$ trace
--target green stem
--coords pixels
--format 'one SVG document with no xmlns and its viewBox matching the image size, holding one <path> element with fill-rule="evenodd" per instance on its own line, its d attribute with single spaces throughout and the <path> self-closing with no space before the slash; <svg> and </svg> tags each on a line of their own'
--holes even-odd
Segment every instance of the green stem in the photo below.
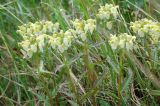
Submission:
<svg viewBox="0 0 160 106">
<path fill-rule="evenodd" d="M 45 82 L 46 84 L 43 74 L 40 79 L 44 87 L 44 91 L 45 91 L 49 99 L 50 105 L 51 106 L 55 105 L 54 104 L 52 96 L 49 91 L 48 86 L 46 86 Z"/>
<path fill-rule="evenodd" d="M 72 77 L 70 73 L 71 73 L 71 69 L 69 68 L 65 54 L 66 53 L 63 54 L 64 62 L 67 72 L 66 73 L 69 78 L 69 82 L 70 86 L 69 84 L 71 90 L 74 94 L 76 98 L 77 102 L 80 106 L 82 106 L 82 102 L 81 104 L 80 99 L 78 93 L 76 89 L 76 85 L 75 85 Z"/>
<path fill-rule="evenodd" d="M 82 106 L 82 102 L 81 104 L 80 99 L 78 93 L 76 89 L 76 85 L 75 85 L 72 77 L 69 71 L 70 84 L 71 88 L 75 95 L 77 100 L 77 103 L 81 106 Z M 71 71 L 71 69 L 68 70 Z"/>
<path fill-rule="evenodd" d="M 121 86 L 121 82 L 123 75 L 123 50 L 121 48 L 120 53 L 120 57 L 119 70 L 118 83 L 118 99 L 119 97 L 118 102 L 118 106 L 122 105 L 121 104 L 121 90 L 120 92 Z"/>
<path fill-rule="evenodd" d="M 86 67 L 87 75 L 88 85 L 87 83 L 89 89 L 91 86 L 91 88 L 95 86 L 93 85 L 96 78 L 96 75 L 92 69 L 92 67 L 90 67 L 89 62 L 89 55 L 88 57 L 89 54 L 88 49 L 88 45 L 86 41 L 84 43 L 84 60 Z M 96 95 L 95 97 L 96 92 L 92 95 L 91 99 L 92 98 L 93 105 L 96 106 L 97 106 L 96 103 Z"/>
<path fill-rule="evenodd" d="M 41 81 L 44 88 L 44 91 L 47 95 L 49 99 L 50 105 L 51 106 L 55 105 L 54 104 L 53 99 L 48 87 L 48 84 L 46 85 L 45 79 L 43 75 L 43 72 L 41 76 L 40 74 L 40 81 Z M 38 66 L 38 71 L 41 75 L 41 71 L 40 73 L 41 69 L 40 71 L 41 63 L 39 62 L 43 61 L 39 58 L 41 57 L 37 54 L 34 60 L 35 60 L 36 66 L 37 68 Z"/>
<path fill-rule="evenodd" d="M 84 42 L 84 60 L 87 73 L 88 78 L 87 76 L 88 80 L 88 84 L 86 84 L 90 86 L 92 82 L 91 77 L 91 72 L 89 64 L 88 53 L 88 47 L 87 42 Z"/>
</svg>

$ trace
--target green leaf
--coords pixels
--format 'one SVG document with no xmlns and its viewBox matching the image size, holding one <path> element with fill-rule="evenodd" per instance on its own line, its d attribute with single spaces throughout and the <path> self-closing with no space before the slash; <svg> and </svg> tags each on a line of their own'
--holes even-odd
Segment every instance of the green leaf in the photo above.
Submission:
<svg viewBox="0 0 160 106">
<path fill-rule="evenodd" d="M 109 103 L 103 100 L 98 101 L 100 102 L 100 106 L 111 106 Z"/>
<path fill-rule="evenodd" d="M 150 94 L 156 96 L 160 96 L 160 90 L 150 90 Z"/>
<path fill-rule="evenodd" d="M 132 69 L 128 69 L 128 75 L 126 79 L 124 79 L 124 83 L 122 84 L 121 91 L 122 92 L 127 89 L 131 81 L 133 74 L 131 70 Z"/>
</svg>

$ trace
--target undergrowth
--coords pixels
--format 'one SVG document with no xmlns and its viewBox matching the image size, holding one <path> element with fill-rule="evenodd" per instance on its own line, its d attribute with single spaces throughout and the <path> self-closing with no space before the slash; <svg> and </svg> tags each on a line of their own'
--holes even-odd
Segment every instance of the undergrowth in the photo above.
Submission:
<svg viewBox="0 0 160 106">
<path fill-rule="evenodd" d="M 43 105 L 48 106 L 128 106 L 160 106 L 160 57 L 160 39 L 159 6 L 158 1 L 154 0 L 152 2 L 145 0 L 1 0 L 0 3 L 0 82 L 0 105 L 5 106 L 39 106 Z"/>
</svg>

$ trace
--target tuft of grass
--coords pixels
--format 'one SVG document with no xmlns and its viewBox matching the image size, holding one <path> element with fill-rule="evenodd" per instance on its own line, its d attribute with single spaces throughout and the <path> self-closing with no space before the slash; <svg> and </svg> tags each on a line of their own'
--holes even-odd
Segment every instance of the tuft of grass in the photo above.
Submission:
<svg viewBox="0 0 160 106">
<path fill-rule="evenodd" d="M 127 32 L 130 34 L 134 34 L 129 27 L 129 22 L 131 22 L 145 17 L 154 20 L 159 20 L 160 14 L 159 8 L 160 4 L 155 0 L 152 0 L 155 2 L 149 2 L 146 0 L 1 0 L 0 3 L 0 81 L 0 105 L 5 106 L 23 105 L 30 106 L 40 105 L 53 106 L 69 106 L 71 105 L 76 106 L 80 105 L 98 106 L 116 106 L 114 105 L 123 106 L 142 105 L 156 106 L 160 105 L 160 66 L 159 62 L 160 60 L 159 56 L 160 56 L 159 46 L 149 47 L 146 45 L 139 45 L 139 49 L 129 52 L 115 53 L 111 48 L 108 41 L 109 39 L 109 34 L 114 33 Z M 79 46 L 75 45 L 65 53 L 63 55 L 54 53 L 50 54 L 46 54 L 47 61 L 44 62 L 49 71 L 48 73 L 37 74 L 34 68 L 37 61 L 23 59 L 23 57 L 18 44 L 22 39 L 22 37 L 16 33 L 19 25 L 30 22 L 35 22 L 41 20 L 48 20 L 54 22 L 58 22 L 63 30 L 66 30 L 71 27 L 70 20 L 77 18 L 82 19 L 95 18 L 98 9 L 100 5 L 105 5 L 105 3 L 111 3 L 119 6 L 119 18 L 116 23 L 114 23 L 112 30 L 107 30 L 105 23 L 102 23 L 101 27 L 98 27 L 93 36 L 89 36 L 89 43 L 86 42 L 84 46 Z"/>
</svg>

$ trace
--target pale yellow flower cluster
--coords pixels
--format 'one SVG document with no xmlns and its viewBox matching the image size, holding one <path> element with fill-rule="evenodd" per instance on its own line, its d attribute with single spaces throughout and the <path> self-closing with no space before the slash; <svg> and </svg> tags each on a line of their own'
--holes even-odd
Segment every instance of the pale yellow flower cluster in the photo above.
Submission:
<svg viewBox="0 0 160 106">
<path fill-rule="evenodd" d="M 118 16 L 118 11 L 117 10 L 118 6 L 114 6 L 113 4 L 105 4 L 105 6 L 100 6 L 100 8 L 98 10 L 98 15 L 97 13 L 98 18 L 102 19 L 103 20 L 108 20 L 112 18 L 117 18 Z"/>
<path fill-rule="evenodd" d="M 136 38 L 135 36 L 128 35 L 127 33 L 123 33 L 121 34 L 117 35 L 119 36 L 113 35 L 111 35 L 109 42 L 113 50 L 120 48 L 124 49 L 128 51 L 133 49 L 134 47 L 134 42 Z"/>
<path fill-rule="evenodd" d="M 131 26 L 132 30 L 136 33 L 141 37 L 144 37 L 145 35 L 149 35 L 151 38 L 152 43 L 157 43 L 159 41 L 160 37 L 160 23 L 159 22 L 155 22 L 151 20 L 145 19 L 141 19 L 141 20 L 133 22 L 131 22 Z"/>
<path fill-rule="evenodd" d="M 53 34 L 53 33 L 58 31 L 59 29 L 59 23 L 55 23 L 54 25 L 51 21 L 40 21 L 33 23 L 29 22 L 28 24 L 25 24 L 21 26 L 19 26 L 19 30 L 17 30 L 17 34 L 18 33 L 23 36 L 28 36 L 26 37 L 31 36 L 38 36 L 42 34 Z"/>
<path fill-rule="evenodd" d="M 75 19 L 76 20 L 72 21 L 73 26 L 76 33 L 78 37 L 82 39 L 82 41 L 85 41 L 87 37 L 87 33 L 88 33 L 92 34 L 93 32 L 96 28 L 96 20 L 94 19 L 83 20 Z"/>
<path fill-rule="evenodd" d="M 85 41 L 87 38 L 87 33 L 91 33 L 91 35 L 96 27 L 96 21 L 93 19 L 84 20 L 80 20 L 76 19 L 76 20 L 72 22 L 74 28 L 73 29 L 69 29 L 66 31 L 60 30 L 59 25 L 58 23 L 53 24 L 51 21 L 40 21 L 38 22 L 25 24 L 21 26 L 19 26 L 19 30 L 16 32 L 23 36 L 23 41 L 18 44 L 22 47 L 21 51 L 23 54 L 25 59 L 26 58 L 30 58 L 32 57 L 34 53 L 39 52 L 43 53 L 46 48 L 51 48 L 61 53 L 62 53 L 70 47 L 72 42 L 79 38 L 83 41 Z"/>
<path fill-rule="evenodd" d="M 36 53 L 38 49 L 41 52 L 43 52 L 45 45 L 45 41 L 47 40 L 48 36 L 49 36 L 58 31 L 59 29 L 59 23 L 55 23 L 54 25 L 51 21 L 40 21 L 33 23 L 29 22 L 28 24 L 25 24 L 21 26 L 19 26 L 19 30 L 17 30 L 17 33 L 21 35 L 22 36 L 24 40 L 18 44 L 22 47 L 21 51 L 23 54 L 25 59 L 26 58 L 31 58 L 34 52 L 35 53 Z"/>
<path fill-rule="evenodd" d="M 41 21 L 34 23 L 30 23 L 19 26 L 19 30 L 16 32 L 23 36 L 23 41 L 22 41 L 18 44 L 22 47 L 21 51 L 23 54 L 25 59 L 26 58 L 30 58 L 32 57 L 34 53 L 39 52 L 43 53 L 46 48 L 51 47 L 61 53 L 68 49 L 71 45 L 72 40 L 75 36 L 75 31 L 71 29 L 70 29 L 65 32 L 59 29 L 59 24 L 57 23 L 54 24 L 50 21 Z M 37 28 L 39 29 L 36 29 Z"/>
<path fill-rule="evenodd" d="M 48 35 L 44 34 L 41 35 L 33 37 L 25 37 L 23 38 L 25 39 L 18 44 L 22 47 L 21 51 L 23 54 L 25 59 L 26 58 L 31 58 L 33 54 L 37 52 L 38 49 L 40 52 L 43 52 L 45 44 L 45 40 L 47 39 Z"/>
<path fill-rule="evenodd" d="M 72 42 L 75 38 L 75 31 L 71 29 L 70 29 L 65 32 L 62 31 L 62 30 L 58 33 L 56 33 L 51 36 L 49 36 L 49 40 L 48 38 L 50 46 L 55 50 L 57 50 L 61 53 L 62 53 L 70 47 Z"/>
<path fill-rule="evenodd" d="M 21 51 L 23 54 L 25 59 L 26 58 L 31 58 L 36 52 L 41 53 L 45 52 L 48 48 L 51 48 L 58 52 L 62 53 L 70 47 L 73 41 L 82 41 L 82 42 L 87 40 L 87 36 L 90 34 L 92 35 L 94 30 L 96 29 L 96 19 L 89 19 L 85 20 L 75 19 L 76 20 L 72 21 L 71 20 L 72 28 L 67 30 L 68 31 L 64 31 L 59 28 L 59 23 L 53 23 L 50 21 L 40 21 L 33 23 L 30 22 L 21 26 L 19 26 L 19 30 L 17 30 L 17 33 L 21 35 L 23 37 L 23 41 L 22 41 L 18 44 L 22 47 Z M 102 19 L 106 19 L 110 21 L 111 22 L 107 22 L 107 26 L 110 30 L 112 26 L 112 22 L 108 19 L 117 18 L 118 14 L 117 8 L 119 7 L 111 4 L 106 4 L 105 6 L 101 6 L 97 15 L 98 17 Z"/>
</svg>

